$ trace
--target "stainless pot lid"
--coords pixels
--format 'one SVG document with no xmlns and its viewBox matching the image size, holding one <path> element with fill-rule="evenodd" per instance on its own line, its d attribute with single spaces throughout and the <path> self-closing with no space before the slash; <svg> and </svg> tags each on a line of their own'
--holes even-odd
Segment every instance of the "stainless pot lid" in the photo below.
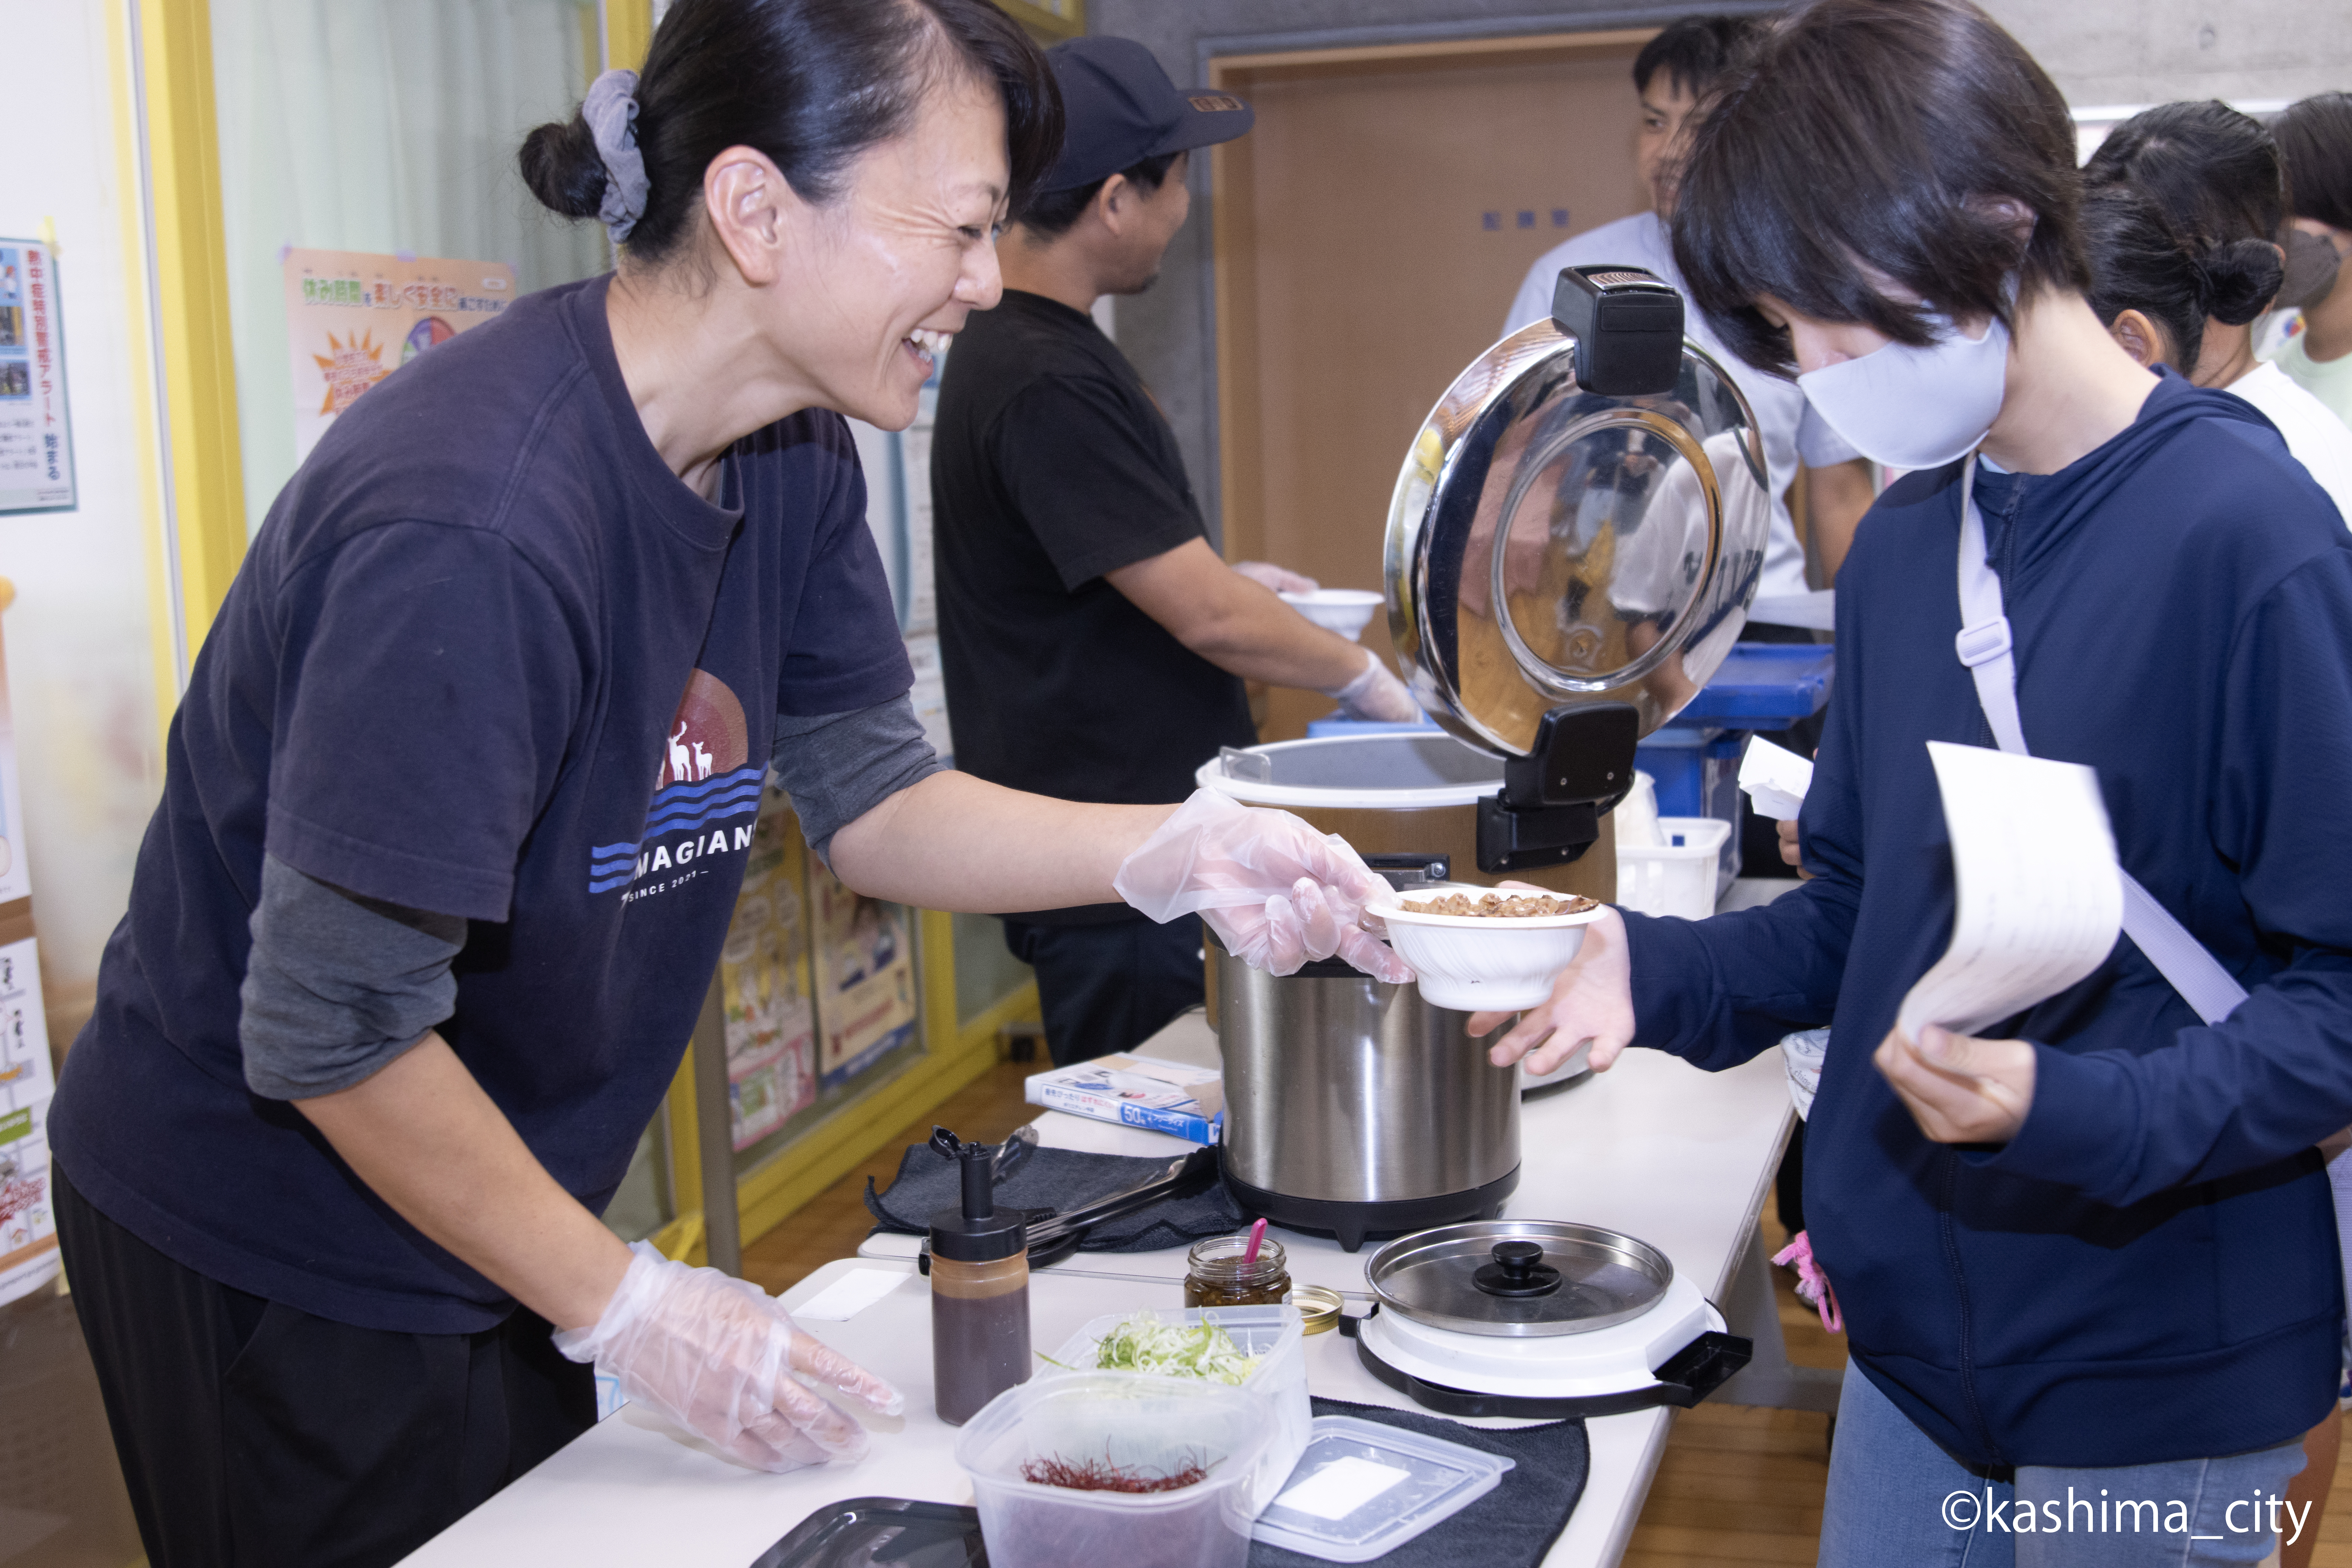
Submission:
<svg viewBox="0 0 2352 1568">
<path fill-rule="evenodd" d="M 1418 701 L 1444 728 L 1472 744 L 1507 755 L 1528 755 L 1545 711 L 1566 703 L 1615 700 L 1634 705 L 1644 734 L 1669 720 L 1707 680 L 1737 638 L 1757 584 L 1771 518 L 1769 480 L 1752 416 L 1735 384 L 1707 354 L 1685 342 L 1675 391 L 1658 395 L 1609 396 L 1579 385 L 1572 337 L 1547 320 L 1504 339 L 1465 370 L 1433 411 L 1414 441 L 1393 494 L 1384 552 L 1391 638 Z"/>
<path fill-rule="evenodd" d="M 1533 1337 L 1586 1333 L 1629 1321 L 1656 1306 L 1674 1277 L 1670 1260 L 1650 1245 L 1608 1229 L 1563 1222 L 1503 1219 L 1451 1226 L 1407 1236 L 1382 1247 L 1366 1265 L 1367 1279 L 1383 1310 L 1392 1310 L 1435 1328 L 1484 1336 Z"/>
</svg>

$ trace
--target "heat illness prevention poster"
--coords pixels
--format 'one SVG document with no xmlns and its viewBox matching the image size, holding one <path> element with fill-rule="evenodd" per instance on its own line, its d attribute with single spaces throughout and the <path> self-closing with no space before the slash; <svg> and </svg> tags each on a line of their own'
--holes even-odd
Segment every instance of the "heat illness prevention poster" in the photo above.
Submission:
<svg viewBox="0 0 2352 1568">
<path fill-rule="evenodd" d="M 284 273 L 296 422 L 297 462 L 305 459 L 334 419 L 376 383 L 423 352 L 502 312 L 516 296 L 514 268 L 504 263 L 410 258 L 356 252 L 289 248 L 284 255 Z"/>
</svg>

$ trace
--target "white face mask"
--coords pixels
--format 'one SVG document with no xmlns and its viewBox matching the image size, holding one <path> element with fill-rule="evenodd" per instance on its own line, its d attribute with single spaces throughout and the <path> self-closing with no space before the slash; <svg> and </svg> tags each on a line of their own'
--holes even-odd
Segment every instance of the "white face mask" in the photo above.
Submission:
<svg viewBox="0 0 2352 1568">
<path fill-rule="evenodd" d="M 1913 470 L 1937 468 L 1965 456 L 1984 439 L 2003 402 L 2010 334 L 1996 318 L 1982 337 L 1973 341 L 1961 336 L 1947 318 L 1930 318 L 1940 339 L 1926 348 L 1891 342 L 1870 353 L 1798 375 L 1797 383 L 1813 406 L 1842 437 L 1870 459 L 1893 468 Z"/>
</svg>

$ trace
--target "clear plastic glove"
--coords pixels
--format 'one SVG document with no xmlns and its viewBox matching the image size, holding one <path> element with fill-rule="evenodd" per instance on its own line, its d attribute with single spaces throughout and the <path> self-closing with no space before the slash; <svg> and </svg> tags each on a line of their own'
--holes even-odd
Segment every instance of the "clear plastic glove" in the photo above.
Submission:
<svg viewBox="0 0 2352 1568">
<path fill-rule="evenodd" d="M 1413 978 L 1411 967 L 1362 926 L 1365 906 L 1387 887 L 1338 836 L 1324 836 L 1288 812 L 1247 806 L 1214 789 L 1201 789 L 1123 860 L 1113 885 L 1129 904 L 1161 923 L 1186 913 L 1200 913 L 1237 959 L 1280 976 L 1294 973 L 1308 961 L 1338 956 L 1377 979 L 1397 984 Z"/>
<path fill-rule="evenodd" d="M 1276 593 L 1315 593 L 1320 588 L 1317 580 L 1273 563 L 1261 562 L 1240 562 L 1232 564 L 1233 571 Z"/>
<path fill-rule="evenodd" d="M 1343 712 L 1348 719 L 1392 722 L 1418 722 L 1423 715 L 1404 684 L 1369 649 L 1364 650 L 1368 667 L 1357 678 L 1342 687 L 1324 689 L 1322 694 L 1339 701 Z"/>
<path fill-rule="evenodd" d="M 751 1466 L 775 1473 L 866 1455 L 866 1428 L 801 1380 L 825 1385 L 884 1416 L 904 1412 L 903 1394 L 800 1330 L 774 1300 L 748 1281 L 669 1260 L 640 1241 L 628 1270 L 599 1321 L 591 1328 L 558 1331 L 553 1341 L 562 1354 L 616 1377 L 624 1394 Z"/>
</svg>

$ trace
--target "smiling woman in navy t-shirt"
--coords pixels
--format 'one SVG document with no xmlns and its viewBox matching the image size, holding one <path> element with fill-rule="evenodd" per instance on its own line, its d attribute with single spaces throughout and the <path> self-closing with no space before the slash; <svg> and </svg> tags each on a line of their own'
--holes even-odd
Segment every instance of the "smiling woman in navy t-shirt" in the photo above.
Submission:
<svg viewBox="0 0 2352 1568">
<path fill-rule="evenodd" d="M 1355 921 L 1377 882 L 1352 855 L 1289 817 L 1212 799 L 1170 807 L 1070 805 L 942 772 L 922 740 L 845 414 L 903 428 L 940 345 L 1000 292 L 992 237 L 1057 153 L 1060 103 L 1038 51 L 986 0 L 677 0 L 656 36 L 644 75 L 607 72 L 572 123 L 535 131 L 521 154 L 530 188 L 559 213 L 603 217 L 622 249 L 615 275 L 539 294 L 393 374 L 343 416 L 278 500 L 222 609 L 171 731 L 166 789 L 53 1111 L 60 1236 L 150 1558 L 159 1563 L 393 1562 L 583 1427 L 593 1415 L 592 1361 L 627 1391 L 748 1462 L 775 1469 L 863 1452 L 864 1428 L 789 1373 L 887 1413 L 899 1395 L 800 1331 L 756 1289 L 625 1247 L 597 1221 L 677 1064 L 728 927 L 767 766 L 782 774 L 813 846 L 860 893 L 950 910 L 1018 911 L 1128 898 L 1158 917 L 1202 910 L 1237 952 L 1283 972 L 1337 951 L 1393 979 L 1402 968 Z"/>
</svg>

